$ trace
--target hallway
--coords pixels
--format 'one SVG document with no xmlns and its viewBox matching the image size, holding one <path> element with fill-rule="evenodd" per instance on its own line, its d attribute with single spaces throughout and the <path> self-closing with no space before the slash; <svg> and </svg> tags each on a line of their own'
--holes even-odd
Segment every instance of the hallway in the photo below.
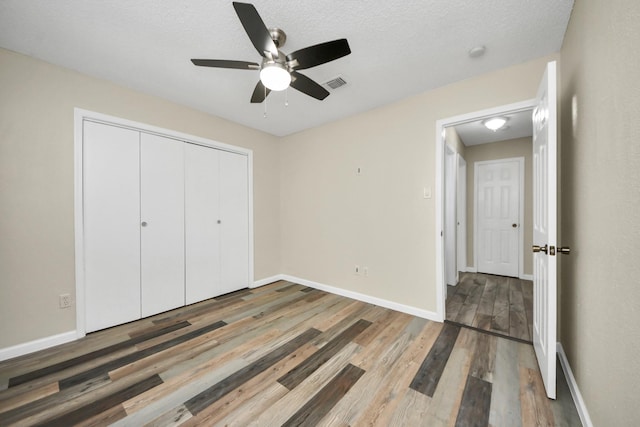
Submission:
<svg viewBox="0 0 640 427">
<path fill-rule="evenodd" d="M 478 273 L 461 273 L 459 283 L 455 286 L 447 286 L 446 315 L 446 320 L 455 324 L 464 325 L 490 332 L 495 335 L 510 337 L 519 341 L 531 343 L 532 339 L 533 303 L 533 283 L 529 280 Z"/>
</svg>

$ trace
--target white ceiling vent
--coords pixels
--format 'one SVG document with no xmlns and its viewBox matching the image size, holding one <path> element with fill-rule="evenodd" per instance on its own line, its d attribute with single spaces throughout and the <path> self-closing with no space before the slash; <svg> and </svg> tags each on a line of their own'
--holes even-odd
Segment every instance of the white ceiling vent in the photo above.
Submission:
<svg viewBox="0 0 640 427">
<path fill-rule="evenodd" d="M 335 78 L 324 83 L 324 85 L 330 88 L 335 90 L 336 89 L 347 84 L 347 82 L 341 77 L 339 76 Z"/>
</svg>

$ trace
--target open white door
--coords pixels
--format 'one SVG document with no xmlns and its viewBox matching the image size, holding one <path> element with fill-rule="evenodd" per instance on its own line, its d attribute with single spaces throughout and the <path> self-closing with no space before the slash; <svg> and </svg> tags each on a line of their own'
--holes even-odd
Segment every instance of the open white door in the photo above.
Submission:
<svg viewBox="0 0 640 427">
<path fill-rule="evenodd" d="M 548 398 L 556 399 L 556 349 L 557 303 L 556 247 L 557 231 L 557 108 L 556 81 L 556 61 L 548 63 L 538 90 L 533 116 L 533 152 L 534 230 L 533 234 L 534 266 L 533 270 L 534 296 L 533 343 Z"/>
</svg>

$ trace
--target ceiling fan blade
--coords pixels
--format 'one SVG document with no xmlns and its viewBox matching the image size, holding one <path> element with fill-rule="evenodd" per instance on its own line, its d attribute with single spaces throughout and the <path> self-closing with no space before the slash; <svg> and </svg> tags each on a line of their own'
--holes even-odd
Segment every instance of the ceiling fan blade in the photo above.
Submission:
<svg viewBox="0 0 640 427">
<path fill-rule="evenodd" d="M 349 45 L 346 39 L 338 39 L 301 49 L 291 53 L 286 58 L 288 62 L 297 61 L 297 65 L 293 64 L 293 69 L 300 70 L 306 69 L 329 62 L 347 55 L 351 53 Z"/>
<path fill-rule="evenodd" d="M 220 68 L 239 69 L 254 70 L 258 70 L 260 67 L 258 63 L 242 61 L 226 60 L 204 59 L 191 59 L 192 63 L 197 66 L 214 67 Z"/>
<path fill-rule="evenodd" d="M 252 4 L 236 2 L 232 3 L 240 20 L 247 34 L 254 46 L 261 56 L 266 56 L 264 52 L 270 52 L 274 58 L 278 58 L 278 50 L 274 42 L 271 37 L 269 32 L 260 16 L 255 8 Z"/>
<path fill-rule="evenodd" d="M 329 97 L 329 92 L 320 85 L 308 77 L 295 71 L 291 71 L 292 79 L 290 86 L 297 90 L 306 94 L 319 100 L 324 100 L 328 95 Z"/>
<path fill-rule="evenodd" d="M 264 101 L 266 97 L 270 92 L 271 90 L 267 88 L 263 85 L 261 81 L 258 81 L 251 98 L 251 103 L 260 103 Z"/>
</svg>

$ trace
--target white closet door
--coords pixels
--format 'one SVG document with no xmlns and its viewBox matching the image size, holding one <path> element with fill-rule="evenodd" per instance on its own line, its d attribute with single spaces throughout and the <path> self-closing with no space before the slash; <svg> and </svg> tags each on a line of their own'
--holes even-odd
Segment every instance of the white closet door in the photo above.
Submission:
<svg viewBox="0 0 640 427">
<path fill-rule="evenodd" d="M 221 254 L 221 284 L 219 294 L 226 293 L 248 287 L 249 283 L 249 223 L 248 200 L 248 160 L 246 156 L 238 154 L 220 151 L 220 214 L 221 226 L 220 230 Z"/>
<path fill-rule="evenodd" d="M 139 153 L 139 132 L 102 124 L 83 122 L 83 184 L 84 248 L 86 332 L 94 331 L 140 318 L 140 252 Z"/>
<path fill-rule="evenodd" d="M 141 199 L 141 279 L 142 313 L 144 317 L 185 305 L 184 285 L 184 142 L 149 134 L 141 133 L 141 160 L 140 165 Z"/>
<path fill-rule="evenodd" d="M 186 303 L 189 304 L 207 299 L 221 294 L 220 289 L 220 237 L 219 188 L 220 184 L 219 175 L 219 150 L 187 143 L 185 147 L 185 221 Z"/>
</svg>

